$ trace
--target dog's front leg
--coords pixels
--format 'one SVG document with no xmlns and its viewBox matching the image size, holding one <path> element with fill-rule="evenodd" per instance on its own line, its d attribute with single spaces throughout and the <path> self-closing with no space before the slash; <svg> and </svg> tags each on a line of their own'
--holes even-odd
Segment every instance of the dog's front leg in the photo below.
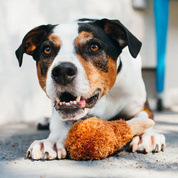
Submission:
<svg viewBox="0 0 178 178">
<path fill-rule="evenodd" d="M 132 148 L 132 152 L 138 151 L 141 152 L 146 152 L 146 153 L 154 151 L 155 152 L 164 151 L 166 145 L 165 142 L 165 136 L 162 134 L 156 133 L 153 128 L 152 126 L 151 128 L 146 130 L 145 133 L 139 136 L 135 136 L 130 144 L 130 145 Z M 135 117 L 138 118 L 146 118 L 150 119 L 147 113 L 148 112 L 142 111 Z"/>
<path fill-rule="evenodd" d="M 43 140 L 37 140 L 32 143 L 27 151 L 26 156 L 26 158 L 31 158 L 35 160 L 45 159 L 49 159 L 50 160 L 58 158 L 58 159 L 65 158 L 67 153 L 64 147 L 64 143 L 67 133 L 69 129 L 73 123 L 71 122 L 67 122 L 61 121 L 56 113 L 54 113 L 51 119 L 50 128 L 51 132 L 48 138 Z"/>
</svg>

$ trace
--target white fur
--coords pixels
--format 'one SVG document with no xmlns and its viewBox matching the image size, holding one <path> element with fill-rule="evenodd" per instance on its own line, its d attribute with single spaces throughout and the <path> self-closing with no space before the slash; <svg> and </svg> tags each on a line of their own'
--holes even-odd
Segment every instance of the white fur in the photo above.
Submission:
<svg viewBox="0 0 178 178">
<path fill-rule="evenodd" d="M 75 22 L 70 24 L 63 24 L 59 25 L 55 28 L 54 33 L 55 35 L 59 36 L 62 42 L 62 46 L 61 46 L 59 54 L 56 57 L 49 69 L 47 77 L 46 88 L 47 95 L 48 95 L 54 102 L 57 97 L 57 95 L 56 91 L 61 92 L 66 90 L 66 88 L 65 87 L 61 88 L 56 86 L 55 83 L 51 77 L 51 73 L 53 68 L 63 62 L 69 62 L 74 64 L 77 68 L 77 75 L 74 80 L 74 87 L 71 87 L 71 91 L 69 87 L 67 87 L 68 92 L 71 92 L 75 93 L 75 96 L 83 96 L 87 98 L 90 97 L 90 87 L 88 79 L 85 71 L 81 64 L 77 58 L 74 54 L 74 41 L 78 35 L 78 26 Z M 89 109 L 85 108 L 82 112 L 78 114 L 78 116 L 70 118 L 65 118 L 65 120 L 78 120 L 78 118 L 82 118 L 83 117 L 88 113 Z M 60 119 L 63 119 L 62 116 L 59 115 Z"/>
<path fill-rule="evenodd" d="M 130 144 L 130 145 L 132 148 L 132 152 L 139 151 L 149 153 L 147 152 L 157 151 L 155 152 L 161 151 L 163 145 L 165 148 L 165 136 L 163 134 L 159 134 L 155 132 L 154 131 L 153 127 L 152 127 L 148 129 L 140 136 L 135 136 Z M 145 111 L 141 111 L 135 116 L 136 118 L 145 119 L 149 119 L 148 115 Z M 135 119 L 134 117 L 133 119 Z"/>
<path fill-rule="evenodd" d="M 141 73 L 141 59 L 138 55 L 137 59 L 132 58 L 127 48 L 125 48 L 121 55 L 122 64 L 122 68 L 120 72 L 117 76 L 117 78 L 113 87 L 105 96 L 103 96 L 91 110 L 85 109 L 83 113 L 74 119 L 79 119 L 88 113 L 92 115 L 96 116 L 105 120 L 111 118 L 119 113 L 124 115 L 133 116 L 133 115 L 137 118 L 148 118 L 147 113 L 141 111 L 146 100 L 146 93 L 144 84 Z M 78 70 L 78 74 L 75 80 L 75 86 L 72 90 L 79 95 L 86 96 L 90 96 L 89 89 L 90 91 L 90 86 L 84 69 L 74 54 L 73 43 L 78 34 L 78 28 L 77 24 L 71 23 L 73 24 L 63 24 L 56 27 L 54 33 L 60 37 L 62 41 L 62 46 L 59 53 L 52 64 L 48 72 L 46 90 L 49 97 L 54 101 L 56 97 L 56 90 L 60 91 L 60 88 L 56 88 L 55 84 L 51 78 L 51 72 L 54 67 L 62 62 L 72 62 L 76 66 Z M 51 132 L 48 138 L 44 140 L 38 141 L 32 143 L 28 151 L 30 152 L 33 159 L 48 159 L 63 158 L 66 156 L 66 152 L 64 148 L 64 141 L 68 131 L 72 124 L 71 122 L 62 121 L 59 114 L 54 109 L 53 114 L 51 119 L 50 128 Z M 142 151 L 145 149 L 149 152 L 155 149 L 155 145 L 159 144 L 160 149 L 162 144 L 165 144 L 165 138 L 163 135 L 154 133 L 152 129 L 149 129 L 142 137 L 142 143 L 139 145 L 140 137 L 136 136 L 133 140 L 131 144 L 133 151 L 139 150 Z M 151 146 L 149 146 L 150 137 L 154 137 L 154 144 Z M 40 152 L 40 146 L 42 142 L 44 146 L 44 150 Z M 49 154 L 48 156 L 44 155 L 46 150 Z M 57 153 L 54 149 L 54 145 L 56 145 Z M 118 60 L 118 66 L 120 61 Z"/>
<path fill-rule="evenodd" d="M 60 36 L 61 42 L 62 40 L 62 45 L 60 51 L 49 69 L 47 77 L 46 90 L 49 97 L 54 101 L 57 96 L 56 95 L 56 89 L 59 91 L 64 90 L 65 90 L 65 88 L 61 89 L 61 87 L 56 88 L 55 84 L 51 77 L 51 72 L 53 68 L 63 62 L 70 62 L 74 64 L 77 68 L 78 72 L 77 76 L 75 79 L 75 87 L 71 89 L 74 90 L 75 90 L 76 95 L 89 96 L 89 92 L 90 88 L 89 82 L 86 75 L 85 71 L 81 64 L 74 54 L 74 41 L 75 39 L 78 35 L 78 25 L 75 23 L 71 23 L 73 24 L 62 24 L 56 27 L 54 31 L 54 33 L 55 35 Z"/>
</svg>

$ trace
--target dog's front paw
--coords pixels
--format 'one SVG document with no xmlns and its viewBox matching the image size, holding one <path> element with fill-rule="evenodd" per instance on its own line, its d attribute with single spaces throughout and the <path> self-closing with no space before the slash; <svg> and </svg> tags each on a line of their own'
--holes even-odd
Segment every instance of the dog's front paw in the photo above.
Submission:
<svg viewBox="0 0 178 178">
<path fill-rule="evenodd" d="M 65 158 L 67 153 L 66 152 L 65 148 L 63 143 L 59 141 L 58 142 L 51 140 L 45 139 L 47 140 L 39 140 L 35 141 L 32 143 L 27 151 L 26 156 L 26 158 L 31 158 L 35 160 L 39 160 L 44 159 L 52 160 L 58 158 L 58 159 Z"/>
<path fill-rule="evenodd" d="M 138 151 L 141 152 L 147 152 L 145 153 L 151 152 L 155 152 L 164 151 L 165 149 L 166 144 L 165 143 L 165 136 L 163 134 L 159 134 L 154 132 L 152 133 L 144 133 L 143 135 L 139 136 L 135 136 L 130 144 L 130 145 L 132 148 L 132 152 Z"/>
</svg>

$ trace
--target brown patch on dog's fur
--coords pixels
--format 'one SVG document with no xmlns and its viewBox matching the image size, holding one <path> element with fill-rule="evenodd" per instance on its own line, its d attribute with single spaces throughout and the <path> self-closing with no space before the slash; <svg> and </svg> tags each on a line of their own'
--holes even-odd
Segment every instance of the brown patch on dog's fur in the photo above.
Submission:
<svg viewBox="0 0 178 178">
<path fill-rule="evenodd" d="M 150 108 L 148 101 L 146 100 L 145 104 L 144 105 L 143 111 L 147 112 L 148 115 L 150 119 L 154 120 L 154 116 Z"/>
<path fill-rule="evenodd" d="M 43 59 L 43 58 L 38 61 L 37 66 L 37 72 L 39 83 L 41 87 L 45 92 L 46 90 L 46 82 L 48 71 L 50 67 L 51 66 L 53 61 L 55 57 L 56 56 L 51 56 L 53 57 L 49 58 L 47 62 L 44 60 Z"/>
<path fill-rule="evenodd" d="M 25 53 L 29 54 L 30 56 L 36 48 L 39 43 L 45 36 L 47 32 L 39 27 L 34 28 L 30 33 L 29 32 L 25 38 L 26 39 L 25 44 Z"/>
<path fill-rule="evenodd" d="M 36 48 L 36 47 L 33 43 L 31 39 L 31 38 L 27 40 L 25 44 L 25 47 L 26 51 L 24 51 L 28 54 L 32 54 L 33 52 Z"/>
<path fill-rule="evenodd" d="M 75 40 L 75 46 L 77 53 L 81 55 L 83 59 L 89 63 L 88 61 L 90 61 L 90 63 L 98 69 L 102 71 L 103 72 L 107 73 L 108 71 L 108 58 L 104 50 L 100 50 L 98 53 L 92 54 L 88 48 L 90 47 L 88 46 L 91 40 L 94 39 L 97 41 L 98 40 L 94 38 L 92 33 L 88 32 L 82 31 L 79 35 Z"/>
<path fill-rule="evenodd" d="M 107 93 L 111 88 L 114 84 L 116 79 L 117 73 L 116 65 L 116 61 L 115 61 L 110 58 L 108 60 L 108 65 L 107 63 L 108 69 L 108 71 L 106 72 L 100 70 L 100 69 L 93 65 L 91 61 L 87 61 L 83 59 L 80 55 L 76 55 L 79 60 L 84 68 L 90 84 L 90 94 L 93 94 L 97 89 L 101 89 L 102 90 L 101 97 Z"/>
<path fill-rule="evenodd" d="M 37 67 L 37 74 L 39 82 L 40 85 L 43 90 L 46 91 L 46 81 L 47 75 L 45 76 L 42 75 L 41 71 L 40 62 L 38 62 Z"/>
<path fill-rule="evenodd" d="M 52 34 L 50 34 L 48 38 L 50 42 L 51 41 L 52 42 L 54 46 L 58 46 L 58 47 L 62 45 L 62 42 L 60 38 L 56 35 L 55 36 L 52 32 Z"/>
<path fill-rule="evenodd" d="M 48 38 L 48 40 L 52 42 L 52 44 L 54 51 L 54 55 L 50 57 L 48 57 L 48 60 L 44 59 L 45 58 L 41 56 L 40 60 L 37 63 L 37 72 L 39 83 L 41 87 L 45 92 L 46 88 L 46 84 L 47 74 L 50 67 L 53 61 L 59 50 L 62 43 L 61 39 L 57 36 L 53 34 L 50 34 Z"/>
<path fill-rule="evenodd" d="M 88 40 L 93 38 L 93 34 L 89 32 L 83 31 L 82 31 L 75 40 L 75 44 L 77 47 L 80 43 L 81 46 L 81 44 L 85 44 Z"/>
</svg>

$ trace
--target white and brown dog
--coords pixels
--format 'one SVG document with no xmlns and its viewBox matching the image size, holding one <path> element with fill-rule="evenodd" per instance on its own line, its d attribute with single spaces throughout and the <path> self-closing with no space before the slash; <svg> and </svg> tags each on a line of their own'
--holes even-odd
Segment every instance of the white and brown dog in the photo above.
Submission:
<svg viewBox="0 0 178 178">
<path fill-rule="evenodd" d="M 141 60 L 139 56 L 137 57 L 141 47 L 141 42 L 122 24 L 117 20 L 113 20 L 103 19 L 99 20 L 93 19 L 80 19 L 75 22 L 57 25 L 43 25 L 35 28 L 27 33 L 16 53 L 20 66 L 22 65 L 23 53 L 31 54 L 36 62 L 38 79 L 41 87 L 46 93 L 49 98 L 54 102 L 54 109 L 50 123 L 50 128 L 51 132 L 48 138 L 43 140 L 34 141 L 27 151 L 27 157 L 35 159 L 60 159 L 66 157 L 66 151 L 64 147 L 64 141 L 67 133 L 72 124 L 77 120 L 92 116 L 96 116 L 105 120 L 116 118 L 117 119 L 123 118 L 127 119 L 138 118 L 148 118 L 153 119 L 153 115 L 149 107 L 144 84 L 141 73 Z M 131 143 L 132 151 L 145 151 L 147 152 L 164 150 L 165 144 L 165 139 L 164 135 L 155 133 L 152 129 L 148 129 L 143 135 L 134 137 Z"/>
</svg>

